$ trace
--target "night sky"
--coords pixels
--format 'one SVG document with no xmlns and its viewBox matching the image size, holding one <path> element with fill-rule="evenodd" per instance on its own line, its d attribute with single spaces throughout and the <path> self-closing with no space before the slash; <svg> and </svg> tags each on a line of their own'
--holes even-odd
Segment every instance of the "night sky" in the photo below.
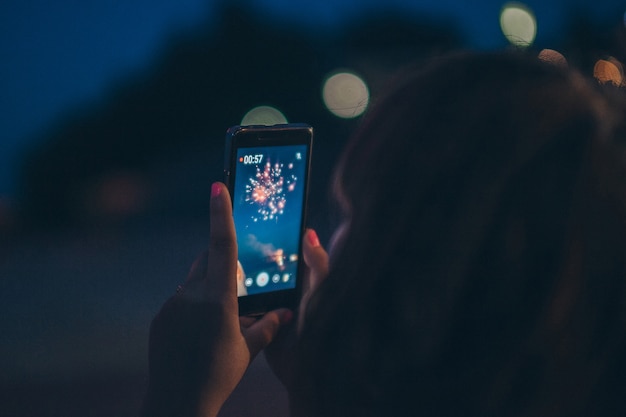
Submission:
<svg viewBox="0 0 626 417">
<path fill-rule="evenodd" d="M 16 162 L 21 152 L 61 118 L 84 106 L 98 103 L 110 89 L 129 77 L 136 76 L 147 70 L 172 36 L 210 26 L 220 2 L 203 0 L 93 0 L 88 2 L 77 0 L 60 0 L 52 3 L 42 0 L 8 0 L 0 3 L 0 116 L 0 198 L 13 195 Z M 477 2 L 464 2 L 456 0 L 309 0 L 296 2 L 289 0 L 239 1 L 249 5 L 260 15 L 279 24 L 291 23 L 317 33 L 337 30 L 344 24 L 381 8 L 398 9 L 420 16 L 449 21 L 459 27 L 471 46 L 486 49 L 502 47 L 506 44 L 499 27 L 498 16 L 504 1 L 488 0 Z M 572 10 L 581 10 L 596 21 L 623 19 L 624 9 L 623 0 L 571 0 L 549 1 L 534 0 L 525 2 L 534 12 L 538 23 L 537 44 L 557 38 Z"/>
</svg>

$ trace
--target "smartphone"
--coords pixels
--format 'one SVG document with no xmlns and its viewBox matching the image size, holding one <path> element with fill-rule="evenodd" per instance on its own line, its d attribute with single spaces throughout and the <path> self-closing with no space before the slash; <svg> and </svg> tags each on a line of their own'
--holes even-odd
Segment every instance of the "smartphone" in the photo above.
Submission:
<svg viewBox="0 0 626 417">
<path fill-rule="evenodd" d="M 313 135 L 312 127 L 305 124 L 282 124 L 271 126 L 235 126 L 228 129 L 226 137 L 225 158 L 225 181 L 231 195 L 238 248 L 237 284 L 240 315 L 259 315 L 278 307 L 295 308 L 299 302 L 303 269 L 302 248 L 302 238 L 304 233 L 308 193 L 308 183 Z"/>
</svg>

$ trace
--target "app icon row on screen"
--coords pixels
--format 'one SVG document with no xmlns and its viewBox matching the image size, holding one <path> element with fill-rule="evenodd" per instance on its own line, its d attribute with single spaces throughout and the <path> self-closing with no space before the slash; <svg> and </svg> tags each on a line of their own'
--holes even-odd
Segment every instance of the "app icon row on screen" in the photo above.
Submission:
<svg viewBox="0 0 626 417">
<path fill-rule="evenodd" d="M 282 275 L 276 273 L 271 276 L 266 272 L 260 272 L 254 280 L 252 277 L 247 277 L 244 282 L 245 286 L 250 288 L 255 282 L 257 286 L 261 287 L 265 287 L 270 281 L 276 284 L 281 282 L 286 283 L 291 279 L 291 274 L 286 273 Z"/>
</svg>

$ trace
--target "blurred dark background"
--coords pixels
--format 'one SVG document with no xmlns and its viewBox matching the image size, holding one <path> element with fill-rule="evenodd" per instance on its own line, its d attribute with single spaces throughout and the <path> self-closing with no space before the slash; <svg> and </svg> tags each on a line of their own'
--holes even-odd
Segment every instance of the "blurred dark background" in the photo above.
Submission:
<svg viewBox="0 0 626 417">
<path fill-rule="evenodd" d="M 240 123 L 248 111 L 260 105 L 278 108 L 289 122 L 307 122 L 315 127 L 309 222 L 327 240 L 337 219 L 327 189 L 334 162 L 360 117 L 336 117 L 322 97 L 323 84 L 330 74 L 343 71 L 358 75 L 367 86 L 371 103 L 395 71 L 403 65 L 460 49 L 491 50 L 514 48 L 532 55 L 547 49 L 557 50 L 573 66 L 603 82 L 624 83 L 621 62 L 626 62 L 626 7 L 620 1 L 534 2 L 513 5 L 523 28 L 503 29 L 501 19 L 508 4 L 494 0 L 472 5 L 453 1 L 374 1 L 340 0 L 311 2 L 186 0 L 175 2 L 62 1 L 53 3 L 11 0 L 0 5 L 0 289 L 0 416 L 136 416 L 145 384 L 148 328 L 152 316 L 183 279 L 194 257 L 206 247 L 208 232 L 208 199 L 210 182 L 221 179 L 225 128 Z M 222 415 L 286 415 L 285 396 L 260 357 Z"/>
</svg>

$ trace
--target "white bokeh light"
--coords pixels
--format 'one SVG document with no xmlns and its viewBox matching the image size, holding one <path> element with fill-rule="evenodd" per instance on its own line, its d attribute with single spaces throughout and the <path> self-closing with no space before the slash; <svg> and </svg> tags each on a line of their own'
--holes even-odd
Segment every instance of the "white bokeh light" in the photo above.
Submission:
<svg viewBox="0 0 626 417">
<path fill-rule="evenodd" d="M 500 18 L 500 24 L 502 32 L 509 42 L 516 46 L 523 47 L 528 47 L 534 42 L 537 31 L 537 25 L 535 17 L 533 13 L 528 7 L 521 3 L 513 2 L 509 2 L 504 5 L 501 11 Z"/>
<path fill-rule="evenodd" d="M 259 106 L 252 109 L 246 113 L 241 122 L 241 125 L 245 126 L 254 125 L 271 125 L 288 123 L 287 119 L 282 112 L 275 108 L 270 106 Z"/>
<path fill-rule="evenodd" d="M 369 90 L 363 79 L 357 75 L 351 72 L 341 71 L 343 72 L 335 72 L 325 80 L 322 93 L 324 102 L 329 111 L 335 115 L 342 118 L 354 118 L 360 116 L 367 108 L 369 101 Z"/>
</svg>

